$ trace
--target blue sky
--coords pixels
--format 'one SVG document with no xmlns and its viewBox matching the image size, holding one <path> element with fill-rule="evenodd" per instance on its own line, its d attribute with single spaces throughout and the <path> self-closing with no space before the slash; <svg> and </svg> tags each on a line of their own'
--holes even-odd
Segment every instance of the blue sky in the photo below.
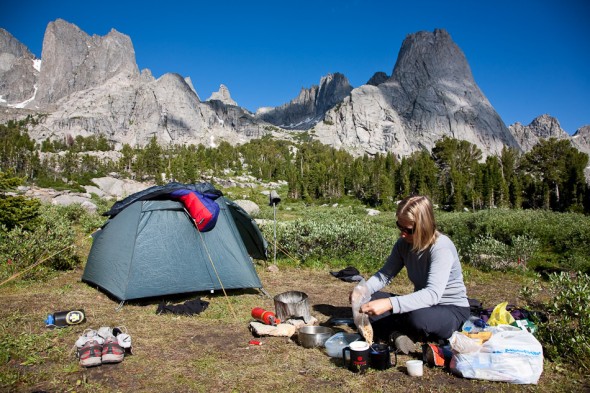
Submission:
<svg viewBox="0 0 590 393">
<path fill-rule="evenodd" d="M 0 24 L 40 58 L 44 33 L 48 23 L 60 18 L 76 25 L 89 35 L 106 35 L 112 28 L 131 37 L 139 69 L 149 68 L 156 78 L 170 71 L 190 77 L 201 100 L 206 99 L 223 84 L 227 86 L 235 102 L 252 111 L 263 106 L 279 106 L 296 97 L 301 89 L 317 85 L 322 76 L 337 72 L 344 73 L 354 87 L 362 85 L 377 71 L 392 72 L 401 45 L 406 35 L 424 30 L 446 29 L 465 54 L 478 85 L 507 125 L 519 122 L 527 125 L 537 116 L 547 113 L 559 120 L 563 129 L 572 134 L 583 125 L 590 124 L 590 1 L 582 0 L 409 1 L 345 0 L 252 1 L 118 1 L 104 0 L 100 2 L 29 0 L 24 2 L 10 1 L 0 5 Z"/>
</svg>

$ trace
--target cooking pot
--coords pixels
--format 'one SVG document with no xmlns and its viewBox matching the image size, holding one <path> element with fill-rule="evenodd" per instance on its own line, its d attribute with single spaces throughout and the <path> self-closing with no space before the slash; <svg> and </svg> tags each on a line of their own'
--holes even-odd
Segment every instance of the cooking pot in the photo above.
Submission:
<svg viewBox="0 0 590 393">
<path fill-rule="evenodd" d="M 333 334 L 333 329 L 328 327 L 320 326 L 304 326 L 299 329 L 298 334 L 298 340 L 301 345 L 306 348 L 323 347 L 325 343 Z"/>
</svg>

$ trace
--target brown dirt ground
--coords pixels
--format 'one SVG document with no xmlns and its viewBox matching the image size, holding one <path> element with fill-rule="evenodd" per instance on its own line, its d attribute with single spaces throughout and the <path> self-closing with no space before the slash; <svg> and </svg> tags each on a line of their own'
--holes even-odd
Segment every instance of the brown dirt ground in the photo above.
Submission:
<svg viewBox="0 0 590 393">
<path fill-rule="evenodd" d="M 0 391 L 25 392 L 99 391 L 104 392 L 293 392 L 311 391 L 326 392 L 369 392 L 407 391 L 418 392 L 524 391 L 529 392 L 590 391 L 589 379 L 548 361 L 538 385 L 520 385 L 459 378 L 440 368 L 426 368 L 423 378 L 409 378 L 403 365 L 408 358 L 421 357 L 420 353 L 399 356 L 397 366 L 385 371 L 371 370 L 360 376 L 342 367 L 341 360 L 329 358 L 323 348 L 306 349 L 297 344 L 296 337 L 261 337 L 262 346 L 248 345 L 253 336 L 248 328 L 251 308 L 258 307 L 274 310 L 274 301 L 257 290 L 230 291 L 227 299 L 221 292 L 196 294 L 167 300 L 176 304 L 198 297 L 210 303 L 206 311 L 196 316 L 156 315 L 158 300 L 127 304 L 119 311 L 115 310 L 117 303 L 101 292 L 80 282 L 81 270 L 59 274 L 47 283 L 10 285 L 0 288 L 1 337 L 15 339 L 23 334 L 43 337 L 42 344 L 29 350 L 37 356 L 34 362 L 20 356 L 0 365 L 0 375 L 13 382 L 0 386 Z M 328 271 L 283 268 L 273 273 L 258 265 L 259 276 L 267 292 L 273 295 L 292 290 L 305 292 L 308 296 L 312 314 L 323 325 L 332 317 L 351 317 L 348 295 L 354 284 L 343 282 L 331 276 Z M 86 327 L 97 329 L 101 326 L 125 326 L 133 339 L 134 352 L 121 363 L 85 369 L 79 366 L 71 347 Z M 485 306 L 492 306 L 502 301 L 518 304 L 518 290 L 521 284 L 508 276 L 500 280 L 479 276 L 466 279 L 469 295 L 483 300 Z M 81 307 L 87 312 L 87 320 L 83 325 L 57 330 L 46 330 L 43 321 L 49 312 Z M 403 282 L 390 290 L 400 293 L 409 290 L 409 286 Z M 27 340 L 20 340 L 22 346 Z"/>
</svg>

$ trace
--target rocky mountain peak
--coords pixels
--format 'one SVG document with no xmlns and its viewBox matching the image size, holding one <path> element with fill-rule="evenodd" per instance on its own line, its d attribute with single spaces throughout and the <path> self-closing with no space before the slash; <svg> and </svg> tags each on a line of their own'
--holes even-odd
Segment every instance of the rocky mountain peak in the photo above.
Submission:
<svg viewBox="0 0 590 393">
<path fill-rule="evenodd" d="M 185 77 L 185 81 L 187 84 L 192 90 L 195 94 L 199 100 L 200 102 L 200 99 L 196 90 L 193 85 L 192 80 L 190 77 Z M 143 71 L 142 72 L 143 74 Z"/>
<path fill-rule="evenodd" d="M 585 138 L 590 137 L 590 125 L 586 125 L 578 129 L 573 136 L 574 137 L 581 137 Z"/>
<path fill-rule="evenodd" d="M 337 72 L 333 74 L 329 74 L 321 78 L 319 86 L 315 100 L 316 104 L 315 113 L 316 116 L 323 115 L 328 110 L 333 107 L 349 94 L 352 88 L 347 78 L 342 74 Z"/>
<path fill-rule="evenodd" d="M 518 122 L 510 126 L 510 130 L 518 142 L 523 151 L 529 151 L 538 143 L 540 139 L 545 139 L 553 137 L 560 139 L 569 138 L 569 135 L 561 127 L 557 119 L 547 114 L 545 114 L 535 118 L 527 127 Z"/>
<path fill-rule="evenodd" d="M 35 67 L 35 63 L 38 62 L 28 48 L 21 43 L 6 30 L 0 28 L 0 106 L 5 105 L 16 106 L 33 97 L 35 93 L 34 86 L 39 72 Z"/>
<path fill-rule="evenodd" d="M 537 137 L 542 138 L 549 138 L 553 137 L 558 138 L 565 138 L 569 135 L 561 127 L 559 121 L 555 118 L 547 114 L 542 115 L 537 117 L 528 125 L 534 132 Z"/>
<path fill-rule="evenodd" d="M 590 125 L 586 125 L 578 129 L 572 137 L 572 141 L 573 145 L 577 147 L 580 151 L 584 152 L 590 156 Z M 588 173 L 589 177 L 589 184 L 590 182 L 590 173 Z M 590 166 L 590 161 L 589 164 Z"/>
<path fill-rule="evenodd" d="M 448 32 L 442 29 L 435 29 L 433 33 L 424 31 L 408 35 L 403 42 L 395 65 L 392 74 L 392 78 L 405 83 L 408 87 L 414 88 L 422 85 L 422 81 L 427 77 L 432 80 L 451 80 L 463 83 L 475 84 L 469 65 L 463 53 L 454 42 Z"/>
<path fill-rule="evenodd" d="M 120 33 L 113 29 L 104 37 L 96 35 L 91 37 L 76 26 L 61 19 L 48 23 L 44 38 L 42 54 L 43 66 L 39 76 L 39 89 L 35 101 L 36 105 L 41 106 L 49 104 L 54 104 L 60 99 L 78 91 L 101 85 L 114 76 L 120 74 L 133 78 L 140 75 L 135 60 L 135 53 L 129 36 Z"/>
<path fill-rule="evenodd" d="M 330 109 L 343 100 L 350 92 L 352 88 L 347 78 L 342 73 L 329 74 L 321 78 L 319 85 L 314 85 L 310 88 L 302 88 L 298 96 L 287 104 L 274 108 L 267 108 L 257 111 L 257 118 L 283 128 L 287 129 L 306 130 L 312 127 L 322 120 L 326 111 Z"/>
<path fill-rule="evenodd" d="M 34 56 L 29 49 L 17 40 L 14 36 L 4 29 L 0 27 L 0 53 L 5 54 L 10 54 L 18 58 L 23 57 L 30 58 L 34 58 Z M 2 69 L 4 69 L 4 63 L 2 63 Z"/>
<path fill-rule="evenodd" d="M 238 106 L 238 105 L 231 97 L 229 90 L 225 85 L 221 84 L 219 89 L 217 92 L 213 92 L 211 96 L 207 99 L 207 101 L 216 100 L 220 101 L 227 105 L 229 105 Z"/>
<path fill-rule="evenodd" d="M 382 83 L 386 81 L 389 77 L 385 72 L 376 72 L 369 80 L 366 84 L 368 85 L 377 86 Z"/>
<path fill-rule="evenodd" d="M 349 99 L 345 99 L 335 112 L 327 112 L 324 123 L 316 126 L 316 134 L 324 143 L 337 145 L 355 151 L 377 153 L 393 152 L 400 157 L 422 149 L 431 150 L 437 140 L 445 136 L 465 140 L 479 146 L 485 156 L 500 152 L 504 145 L 518 147 L 516 142 L 499 116 L 476 84 L 464 55 L 445 30 L 438 29 L 433 32 L 423 31 L 407 36 L 402 44 L 391 78 L 377 85 L 365 85 L 353 90 Z"/>
</svg>

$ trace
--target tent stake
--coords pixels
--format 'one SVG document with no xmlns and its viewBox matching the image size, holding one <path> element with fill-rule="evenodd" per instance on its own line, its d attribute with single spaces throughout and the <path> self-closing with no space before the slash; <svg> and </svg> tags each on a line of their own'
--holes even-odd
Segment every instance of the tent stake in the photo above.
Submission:
<svg viewBox="0 0 590 393">
<path fill-rule="evenodd" d="M 269 298 L 273 298 L 272 297 L 264 288 L 259 288 L 260 291 Z"/>
</svg>

